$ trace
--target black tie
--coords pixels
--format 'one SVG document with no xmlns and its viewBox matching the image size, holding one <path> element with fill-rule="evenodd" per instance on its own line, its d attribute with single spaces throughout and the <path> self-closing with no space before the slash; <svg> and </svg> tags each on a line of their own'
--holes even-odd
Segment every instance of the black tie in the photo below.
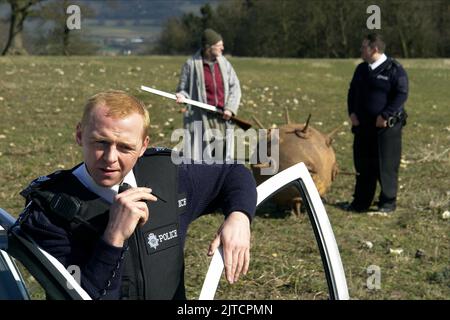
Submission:
<svg viewBox="0 0 450 320">
<path fill-rule="evenodd" d="M 119 187 L 118 193 L 121 193 L 133 187 L 130 186 L 132 185 L 130 185 L 127 183 L 122 183 Z"/>
</svg>

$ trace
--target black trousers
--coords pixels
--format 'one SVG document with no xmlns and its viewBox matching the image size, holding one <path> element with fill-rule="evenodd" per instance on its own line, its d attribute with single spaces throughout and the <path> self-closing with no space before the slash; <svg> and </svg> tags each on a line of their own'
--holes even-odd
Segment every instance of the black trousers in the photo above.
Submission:
<svg viewBox="0 0 450 320">
<path fill-rule="evenodd" d="M 398 174 L 401 156 L 401 149 L 402 123 L 400 122 L 390 128 L 381 128 L 361 126 L 351 128 L 354 135 L 353 153 L 355 169 L 359 173 L 356 178 L 356 182 L 354 195 L 354 199 L 352 203 L 353 207 L 359 210 L 366 210 L 371 206 L 376 190 L 377 181 L 379 181 L 381 188 L 379 199 L 379 207 L 395 207 L 396 203 L 398 184 Z"/>
</svg>

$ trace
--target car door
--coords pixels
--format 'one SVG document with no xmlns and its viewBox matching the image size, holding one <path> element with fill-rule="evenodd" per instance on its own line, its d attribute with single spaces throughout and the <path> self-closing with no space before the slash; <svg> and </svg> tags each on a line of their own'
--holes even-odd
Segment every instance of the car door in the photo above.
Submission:
<svg viewBox="0 0 450 320">
<path fill-rule="evenodd" d="M 28 300 L 29 298 L 28 292 L 24 284 L 24 281 L 14 260 L 9 256 L 5 250 L 7 250 L 7 234 L 5 229 L 0 225 L 0 300 Z"/>
<path fill-rule="evenodd" d="M 349 299 L 348 290 L 344 271 L 337 244 L 324 206 L 313 180 L 306 167 L 303 163 L 299 163 L 287 169 L 286 169 L 262 183 L 257 188 L 258 197 L 257 206 L 259 206 L 282 189 L 292 186 L 296 187 L 300 193 L 310 221 L 321 257 L 324 269 L 329 292 L 330 299 L 335 300 L 345 300 Z M 224 267 L 222 250 L 217 250 L 212 259 L 199 298 L 201 300 L 213 300 Z"/>
<path fill-rule="evenodd" d="M 39 283 L 45 291 L 47 298 L 51 299 L 66 300 L 91 300 L 89 296 L 76 281 L 74 277 L 70 274 L 58 260 L 37 246 L 34 241 L 22 232 L 19 227 L 15 224 L 16 220 L 8 213 L 0 207 L 0 299 L 6 299 L 25 300 L 30 298 L 23 280 L 17 267 L 12 258 L 19 260 L 22 264 Z"/>
</svg>

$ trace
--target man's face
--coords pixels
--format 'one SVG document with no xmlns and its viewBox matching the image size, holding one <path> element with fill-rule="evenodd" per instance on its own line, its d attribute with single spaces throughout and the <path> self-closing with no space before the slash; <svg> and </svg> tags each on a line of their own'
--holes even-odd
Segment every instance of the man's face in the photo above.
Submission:
<svg viewBox="0 0 450 320">
<path fill-rule="evenodd" d="M 113 118 L 106 116 L 108 109 L 104 106 L 97 106 L 92 112 L 88 123 L 82 129 L 80 123 L 77 127 L 76 136 L 77 143 L 82 147 L 84 160 L 86 166 L 89 173 L 93 179 L 99 186 L 108 187 L 121 183 L 123 179 L 134 166 L 138 159 L 145 151 L 148 145 L 148 136 L 143 140 L 143 126 L 144 122 L 141 115 L 134 113 L 122 119 L 117 118 Z"/>
<path fill-rule="evenodd" d="M 212 56 L 216 57 L 216 58 L 221 56 L 223 52 L 224 49 L 224 45 L 222 40 L 218 42 L 210 47 L 211 48 L 211 52 Z"/>
<path fill-rule="evenodd" d="M 376 51 L 375 47 L 373 50 L 369 45 L 369 40 L 365 39 L 367 40 L 363 40 L 360 50 L 361 50 L 361 57 L 365 62 L 372 63 L 374 62 L 374 58 L 373 57 L 376 52 Z"/>
</svg>

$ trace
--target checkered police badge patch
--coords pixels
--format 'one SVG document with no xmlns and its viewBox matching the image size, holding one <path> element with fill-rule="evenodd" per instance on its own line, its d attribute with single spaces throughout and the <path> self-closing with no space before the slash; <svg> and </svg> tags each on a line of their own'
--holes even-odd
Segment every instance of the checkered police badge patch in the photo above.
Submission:
<svg viewBox="0 0 450 320">
<path fill-rule="evenodd" d="M 159 241 L 157 237 L 154 233 L 150 233 L 147 238 L 147 241 L 151 248 L 155 249 L 156 250 L 159 245 Z"/>
</svg>

